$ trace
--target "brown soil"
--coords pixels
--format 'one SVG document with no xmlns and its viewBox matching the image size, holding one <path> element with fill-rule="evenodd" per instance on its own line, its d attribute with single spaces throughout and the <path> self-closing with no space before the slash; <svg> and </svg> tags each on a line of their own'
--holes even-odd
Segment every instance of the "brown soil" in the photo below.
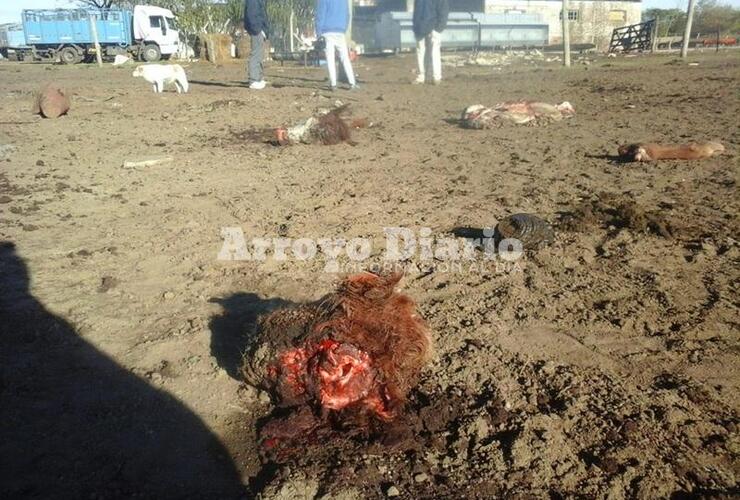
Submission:
<svg viewBox="0 0 740 500">
<path fill-rule="evenodd" d="M 0 249 L 0 496 L 88 498 L 148 497 L 380 498 L 398 493 L 401 498 L 582 497 L 637 498 L 733 497 L 738 494 L 738 369 L 738 176 L 740 59 L 731 52 L 695 55 L 698 66 L 674 64 L 669 56 L 605 59 L 566 70 L 556 65 L 448 68 L 442 86 L 411 86 L 414 57 L 362 58 L 357 65 L 362 91 L 327 93 L 323 69 L 270 65 L 266 91 L 247 90 L 242 65 L 189 64 L 191 92 L 156 95 L 127 68 L 0 63 L 0 239 L 14 243 Z M 457 270 L 433 265 L 405 277 L 405 292 L 414 297 L 433 331 L 437 353 L 411 397 L 407 415 L 370 437 L 326 435 L 279 462 L 263 459 L 256 431 L 272 408 L 267 395 L 242 384 L 238 374 L 242 347 L 257 315 L 288 303 L 313 300 L 330 291 L 338 276 L 324 271 L 324 260 L 219 262 L 222 227 L 242 227 L 246 237 L 371 238 L 382 249 L 384 226 L 429 227 L 437 237 L 492 227 L 504 216 L 520 212 L 537 214 L 555 226 L 555 242 L 512 265 L 481 260 Z M 368 117 L 375 126 L 352 132 L 356 145 L 275 147 L 257 140 L 262 130 L 295 123 L 338 100 L 350 104 L 355 117 Z M 510 126 L 481 131 L 461 129 L 457 120 L 465 106 L 523 99 L 573 103 L 577 115 L 566 121 L 535 128 Z M 728 152 L 703 161 L 622 164 L 616 160 L 617 144 L 645 141 L 688 142 L 719 139 Z M 73 101 L 68 115 L 47 121 L 30 113 L 34 93 L 44 81 L 64 87 Z M 123 162 L 171 156 L 174 162 L 137 169 L 122 169 Z"/>
</svg>

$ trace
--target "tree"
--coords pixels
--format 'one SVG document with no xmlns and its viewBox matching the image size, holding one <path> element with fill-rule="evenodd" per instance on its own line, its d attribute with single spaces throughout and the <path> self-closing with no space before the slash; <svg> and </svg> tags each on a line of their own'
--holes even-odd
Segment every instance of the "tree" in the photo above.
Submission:
<svg viewBox="0 0 740 500">
<path fill-rule="evenodd" d="M 719 30 L 723 33 L 734 34 L 740 33 L 740 10 L 729 5 L 720 4 L 718 0 L 699 0 L 695 10 L 692 28 L 693 34 L 712 34 Z M 661 9 L 654 8 L 643 11 L 643 20 L 659 18 L 658 36 L 674 35 L 679 36 L 683 34 L 686 21 L 686 12 L 678 9 Z"/>
<path fill-rule="evenodd" d="M 666 9 L 652 8 L 644 11 L 642 15 L 643 21 L 654 19 L 658 19 L 658 36 L 681 35 L 684 29 L 686 20 L 686 15 L 685 11 L 678 9 Z"/>
<path fill-rule="evenodd" d="M 697 5 L 693 30 L 695 33 L 706 34 L 718 31 L 725 33 L 737 33 L 740 29 L 740 10 L 728 5 L 721 4 L 716 0 L 699 0 Z"/>
<path fill-rule="evenodd" d="M 301 32 L 311 31 L 313 27 L 315 0 L 267 0 L 266 6 L 272 29 L 273 46 L 276 42 L 280 42 L 285 50 L 289 46 L 291 33 L 289 33 L 290 19 L 291 12 L 294 12 L 294 28 Z"/>
<path fill-rule="evenodd" d="M 118 3 L 116 0 L 78 0 L 78 2 L 81 6 L 99 9 L 106 9 L 110 8 Z"/>
<path fill-rule="evenodd" d="M 190 42 L 195 37 L 204 33 L 226 33 L 233 34 L 241 28 L 244 16 L 244 0 L 139 0 L 77 0 L 81 5 L 96 8 L 107 8 L 114 7 L 131 8 L 138 3 L 163 7 L 171 10 L 177 18 L 181 32 Z M 290 38 L 289 30 L 291 11 L 294 15 L 294 28 L 302 32 L 310 32 L 313 28 L 313 24 L 315 0 L 267 0 L 266 4 L 268 16 L 271 23 L 273 45 L 279 44 L 288 47 Z"/>
</svg>

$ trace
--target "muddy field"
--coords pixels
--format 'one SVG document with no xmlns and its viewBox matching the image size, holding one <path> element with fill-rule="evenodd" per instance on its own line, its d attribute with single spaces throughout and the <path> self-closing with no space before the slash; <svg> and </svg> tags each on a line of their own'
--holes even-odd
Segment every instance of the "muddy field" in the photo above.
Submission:
<svg viewBox="0 0 740 500">
<path fill-rule="evenodd" d="M 266 69 L 271 87 L 258 92 L 245 89 L 243 65 L 189 64 L 190 94 L 156 94 L 127 68 L 0 63 L 0 364 L 0 492 L 2 497 L 95 498 L 139 497 L 246 498 L 640 498 L 737 497 L 740 472 L 738 310 L 738 149 L 740 145 L 740 56 L 728 53 L 692 55 L 699 65 L 685 65 L 668 56 L 593 60 L 566 70 L 554 63 L 521 61 L 501 69 L 471 66 L 448 67 L 442 86 L 412 86 L 414 57 L 363 58 L 356 65 L 362 91 L 327 93 L 323 69 L 273 64 Z M 514 212 L 536 213 L 555 225 L 556 241 L 511 264 L 477 257 L 458 266 L 414 256 L 402 285 L 418 304 L 433 333 L 437 353 L 409 401 L 407 416 L 369 440 L 339 435 L 309 443 L 276 461 L 263 453 L 256 431 L 272 409 L 269 395 L 243 385 L 239 373 L 241 350 L 257 315 L 292 302 L 313 300 L 330 291 L 342 274 L 326 271 L 322 253 L 312 260 L 218 261 L 224 227 L 241 227 L 246 238 L 372 238 L 372 263 L 381 261 L 385 245 L 384 227 L 430 228 L 433 237 L 472 237 Z M 368 117 L 374 126 L 355 132 L 356 145 L 276 147 L 253 141 L 253 130 L 289 124 L 339 100 L 350 104 L 355 117 Z M 464 107 L 523 98 L 574 104 L 575 118 L 543 127 L 510 126 L 484 131 L 460 129 L 457 119 Z M 720 140 L 728 152 L 704 161 L 625 164 L 614 161 L 618 142 Z M 45 82 L 58 82 L 73 96 L 70 115 L 51 121 L 30 115 L 33 93 Z M 124 162 L 172 156 L 170 164 L 123 169 Z"/>
</svg>

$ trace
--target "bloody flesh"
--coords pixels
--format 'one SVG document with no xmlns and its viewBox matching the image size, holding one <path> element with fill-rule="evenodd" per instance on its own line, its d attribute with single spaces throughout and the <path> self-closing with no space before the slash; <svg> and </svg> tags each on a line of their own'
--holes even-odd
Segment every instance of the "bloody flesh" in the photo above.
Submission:
<svg viewBox="0 0 740 500">
<path fill-rule="evenodd" d="M 417 382 L 424 364 L 430 359 L 432 348 L 431 336 L 412 299 L 394 289 L 401 278 L 401 273 L 380 275 L 368 272 L 346 277 L 333 292 L 314 302 L 276 310 L 259 318 L 244 355 L 242 370 L 247 383 L 270 392 L 278 405 L 272 418 L 265 422 L 259 431 L 266 448 L 274 458 L 297 451 L 306 443 L 320 442 L 338 430 L 369 436 L 376 425 L 384 425 L 400 416 L 409 391 Z"/>
<path fill-rule="evenodd" d="M 309 346 L 299 347 L 283 352 L 278 356 L 278 363 L 270 367 L 267 374 L 275 380 L 284 392 L 295 398 L 308 393 L 325 408 L 333 410 L 340 410 L 359 402 L 382 418 L 388 418 L 390 414 L 386 406 L 381 385 L 377 379 L 377 372 L 372 365 L 372 360 L 367 353 L 348 343 L 341 343 L 329 337 Z"/>
</svg>

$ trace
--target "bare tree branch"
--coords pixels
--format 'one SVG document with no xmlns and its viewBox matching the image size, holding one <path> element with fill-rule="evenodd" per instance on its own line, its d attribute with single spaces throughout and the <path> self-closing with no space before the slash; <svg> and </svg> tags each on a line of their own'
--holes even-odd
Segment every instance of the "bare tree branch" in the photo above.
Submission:
<svg viewBox="0 0 740 500">
<path fill-rule="evenodd" d="M 80 6 L 93 8 L 100 9 L 107 9 L 112 7 L 116 2 L 115 0 L 77 0 Z"/>
</svg>

